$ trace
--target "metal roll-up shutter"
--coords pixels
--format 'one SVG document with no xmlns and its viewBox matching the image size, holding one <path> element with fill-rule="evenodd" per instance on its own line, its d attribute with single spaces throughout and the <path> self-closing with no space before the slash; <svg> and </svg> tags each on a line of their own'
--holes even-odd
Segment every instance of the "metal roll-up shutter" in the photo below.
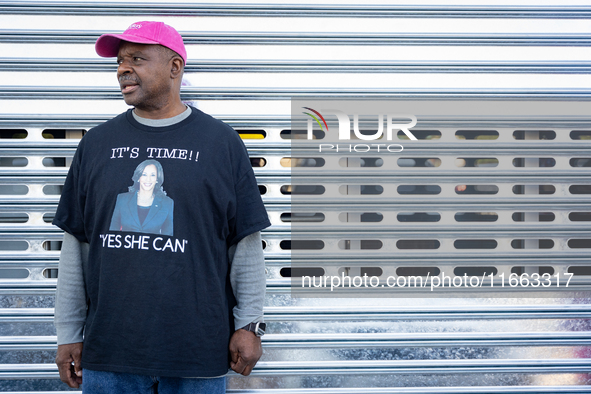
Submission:
<svg viewBox="0 0 591 394">
<path fill-rule="evenodd" d="M 539 298 L 520 297 L 300 298 L 291 296 L 291 223 L 296 220 L 291 207 L 291 146 L 290 99 L 298 97 L 411 100 L 493 99 L 501 101 L 539 98 L 584 105 L 591 99 L 591 4 L 587 2 L 546 2 L 506 1 L 501 4 L 438 1 L 369 3 L 340 1 L 284 3 L 275 0 L 225 3 L 112 1 L 0 1 L 0 391 L 43 393 L 68 390 L 59 380 L 54 362 L 56 341 L 52 320 L 61 232 L 50 224 L 70 161 L 83 132 L 125 110 L 115 79 L 115 61 L 97 57 L 93 43 L 101 33 L 121 31 L 136 20 L 161 20 L 177 28 L 185 37 L 189 56 L 182 98 L 236 128 L 246 143 L 273 226 L 263 232 L 267 269 L 265 354 L 249 378 L 230 374 L 227 392 L 271 394 L 386 393 L 590 393 L 591 311 L 589 293 L 583 290 L 574 295 Z M 418 130 L 422 143 L 391 159 L 375 155 L 367 162 L 389 161 L 377 178 L 361 167 L 355 178 L 343 179 L 321 167 L 308 168 L 311 181 L 332 189 L 333 201 L 310 198 L 305 205 L 315 216 L 303 223 L 305 232 L 336 252 L 333 259 L 319 259 L 311 251 L 307 258 L 324 272 L 358 271 L 379 267 L 385 276 L 407 268 L 433 267 L 460 275 L 468 268 L 494 267 L 496 273 L 571 272 L 583 287 L 591 278 L 591 118 L 582 116 L 565 119 L 486 121 L 437 119 Z M 339 239 L 321 218 L 339 218 L 344 213 L 360 219 L 357 234 L 345 231 Z M 366 184 L 381 191 L 370 204 L 357 198 Z M 342 184 L 360 193 L 341 192 Z M 471 193 L 457 193 L 461 184 Z"/>
</svg>

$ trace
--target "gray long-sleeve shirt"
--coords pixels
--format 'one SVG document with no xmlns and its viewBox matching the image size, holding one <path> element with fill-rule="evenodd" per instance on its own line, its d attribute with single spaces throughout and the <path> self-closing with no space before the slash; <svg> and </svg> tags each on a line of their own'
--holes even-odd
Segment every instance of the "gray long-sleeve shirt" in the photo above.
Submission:
<svg viewBox="0 0 591 394">
<path fill-rule="evenodd" d="M 64 233 L 64 237 L 59 262 L 54 324 L 56 328 L 58 345 L 72 343 L 82 342 L 87 310 L 85 287 L 83 277 L 83 264 L 87 261 L 89 253 L 89 244 L 81 242 L 69 233 Z M 238 304 L 233 309 L 235 327 L 240 328 L 252 322 L 262 322 L 266 280 L 264 258 L 260 233 L 258 231 L 245 237 L 236 244 L 231 246 L 228 251 L 230 263 L 230 278 L 232 289 Z M 134 115 L 139 122 L 155 127 L 162 127 L 174 124 L 183 120 L 190 114 L 190 108 L 183 113 L 171 119 L 153 120 L 141 118 Z"/>
</svg>

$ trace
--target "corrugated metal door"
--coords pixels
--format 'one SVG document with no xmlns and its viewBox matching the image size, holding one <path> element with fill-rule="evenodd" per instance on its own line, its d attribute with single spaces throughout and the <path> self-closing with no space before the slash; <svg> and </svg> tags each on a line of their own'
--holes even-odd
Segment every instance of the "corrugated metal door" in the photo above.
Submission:
<svg viewBox="0 0 591 394">
<path fill-rule="evenodd" d="M 264 232 L 268 277 L 266 313 L 270 333 L 264 337 L 265 354 L 250 378 L 230 375 L 229 393 L 450 393 L 589 392 L 590 309 L 588 293 L 552 298 L 292 298 L 290 288 L 290 223 L 298 218 L 291 213 L 290 102 L 291 97 L 424 99 L 481 98 L 501 100 L 538 97 L 586 104 L 590 97 L 591 41 L 590 2 L 505 2 L 488 5 L 472 2 L 425 1 L 411 5 L 395 1 L 366 4 L 343 1 L 284 3 L 274 1 L 221 3 L 112 1 L 108 2 L 51 1 L 0 1 L 0 387 L 2 391 L 42 392 L 66 389 L 57 376 L 52 315 L 61 233 L 50 225 L 70 159 L 84 131 L 126 109 L 115 80 L 115 61 L 96 57 L 93 44 L 100 33 L 121 31 L 133 22 L 154 18 L 175 26 L 185 36 L 189 57 L 182 98 L 235 127 L 245 140 L 273 226 Z M 467 267 L 494 267 L 498 273 L 573 272 L 584 282 L 591 272 L 589 259 L 591 208 L 591 121 L 584 117 L 525 121 L 477 122 L 457 119 L 437 120 L 417 131 L 426 145 L 396 158 L 377 184 L 350 178 L 347 191 L 330 203 L 308 201 L 314 214 L 307 229 L 316 239 L 335 248 L 335 260 L 309 259 L 326 270 L 380 268 L 384 275 L 406 267 L 439 267 L 461 275 Z M 350 236 L 346 248 L 328 235 L 320 217 L 359 221 L 362 233 Z M 362 211 L 355 198 L 367 184 L 382 195 Z M 316 167 L 309 175 L 329 187 L 345 182 Z M 378 158 L 366 161 L 377 168 Z"/>
</svg>

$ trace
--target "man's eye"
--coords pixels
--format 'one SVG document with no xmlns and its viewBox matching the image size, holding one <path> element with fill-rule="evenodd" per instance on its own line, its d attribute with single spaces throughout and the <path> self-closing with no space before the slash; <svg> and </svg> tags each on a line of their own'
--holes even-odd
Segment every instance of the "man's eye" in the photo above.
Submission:
<svg viewBox="0 0 591 394">
<path fill-rule="evenodd" d="M 142 60 L 142 58 L 138 57 L 134 57 L 133 60 L 136 61 Z"/>
</svg>

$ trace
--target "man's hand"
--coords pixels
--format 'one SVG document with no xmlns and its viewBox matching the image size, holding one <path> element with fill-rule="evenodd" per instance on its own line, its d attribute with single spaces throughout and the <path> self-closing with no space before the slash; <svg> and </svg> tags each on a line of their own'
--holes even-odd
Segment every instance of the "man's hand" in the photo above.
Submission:
<svg viewBox="0 0 591 394">
<path fill-rule="evenodd" d="M 82 384 L 82 370 L 80 366 L 83 343 L 79 341 L 79 343 L 68 344 L 62 345 L 58 345 L 57 355 L 55 360 L 58 368 L 61 381 L 65 383 L 70 387 L 75 388 L 79 388 L 79 385 Z M 71 365 L 73 361 L 75 365 Z"/>
<path fill-rule="evenodd" d="M 239 329 L 232 335 L 229 346 L 231 358 L 230 366 L 234 371 L 243 375 L 248 376 L 262 355 L 261 339 L 252 332 L 243 329 Z"/>
</svg>

